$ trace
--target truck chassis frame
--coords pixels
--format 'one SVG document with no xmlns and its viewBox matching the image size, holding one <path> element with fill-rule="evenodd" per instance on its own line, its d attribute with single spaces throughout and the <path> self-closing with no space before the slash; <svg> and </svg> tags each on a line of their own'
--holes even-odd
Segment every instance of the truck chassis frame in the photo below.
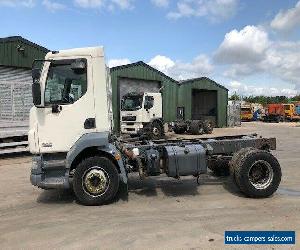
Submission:
<svg viewBox="0 0 300 250">
<path fill-rule="evenodd" d="M 215 173 L 232 174 L 234 181 L 245 195 L 251 197 L 268 197 L 276 191 L 281 179 L 281 170 L 278 161 L 269 151 L 276 149 L 276 139 L 259 137 L 256 133 L 249 135 L 227 136 L 196 139 L 156 140 L 150 141 L 129 139 L 125 141 L 119 138 L 112 139 L 105 145 L 94 147 L 92 152 L 85 148 L 85 154 L 78 153 L 79 156 L 74 157 L 74 162 L 68 162 L 68 157 L 64 154 L 52 155 L 34 156 L 31 177 L 32 184 L 44 189 L 50 189 L 73 188 L 77 199 L 84 205 L 101 205 L 109 202 L 114 198 L 121 186 L 128 190 L 127 177 L 130 172 L 138 172 L 141 179 L 162 174 L 178 179 L 182 176 L 193 176 L 197 178 L 202 174 L 206 174 L 209 168 Z M 263 183 L 268 181 L 268 185 Z M 264 184 L 266 188 L 261 188 Z"/>
</svg>

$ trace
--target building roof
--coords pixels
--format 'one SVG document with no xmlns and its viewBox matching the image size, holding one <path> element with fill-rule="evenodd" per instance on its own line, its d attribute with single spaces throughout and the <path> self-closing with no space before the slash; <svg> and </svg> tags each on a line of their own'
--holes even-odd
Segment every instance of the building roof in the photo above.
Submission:
<svg viewBox="0 0 300 250">
<path fill-rule="evenodd" d="M 185 80 L 179 82 L 180 85 L 185 84 L 192 83 L 190 82 L 195 82 L 203 80 L 207 80 L 209 81 L 218 87 L 223 89 L 227 91 L 230 91 L 227 88 L 220 84 L 219 84 L 211 79 L 207 77 L 199 77 L 197 78 L 193 78 Z"/>
<path fill-rule="evenodd" d="M 46 48 L 30 41 L 20 36 L 9 36 L 11 37 L 0 38 L 0 42 L 4 43 L 7 42 L 14 42 L 16 41 L 21 42 L 28 45 L 32 47 L 34 47 L 41 50 L 46 53 L 50 51 Z"/>
<path fill-rule="evenodd" d="M 117 70 L 124 69 L 137 66 L 142 66 L 146 67 L 155 72 L 159 74 L 163 77 L 168 79 L 173 82 L 179 85 L 186 84 L 197 81 L 206 80 L 210 81 L 210 82 L 216 86 L 225 90 L 228 91 L 228 89 L 222 85 L 214 81 L 207 77 L 201 77 L 183 80 L 182 81 L 178 81 L 174 79 L 160 71 L 142 61 L 139 61 L 137 62 L 124 65 L 116 66 L 111 68 L 111 71 L 115 71 Z"/>
<path fill-rule="evenodd" d="M 179 84 L 179 82 L 170 77 L 162 72 L 149 65 L 142 61 L 139 61 L 137 62 L 124 65 L 116 66 L 111 68 L 111 71 L 115 71 L 117 70 L 124 69 L 132 67 L 141 66 L 145 67 L 155 72 L 165 78 L 166 78 L 171 81 L 177 84 Z"/>
</svg>

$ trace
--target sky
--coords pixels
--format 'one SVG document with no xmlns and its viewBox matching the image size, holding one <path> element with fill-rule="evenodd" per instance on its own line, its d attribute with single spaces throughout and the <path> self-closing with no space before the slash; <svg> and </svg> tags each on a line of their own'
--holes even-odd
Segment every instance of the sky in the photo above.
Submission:
<svg viewBox="0 0 300 250">
<path fill-rule="evenodd" d="M 58 50 L 72 48 L 104 45 L 107 63 L 111 66 L 121 65 L 142 60 L 177 80 L 206 76 L 225 86 L 230 90 L 230 94 L 237 93 L 241 95 L 281 95 L 292 96 L 300 93 L 300 1 L 282 0 L 129 0 L 0 0 L 0 37 L 19 35 L 51 50 Z"/>
</svg>

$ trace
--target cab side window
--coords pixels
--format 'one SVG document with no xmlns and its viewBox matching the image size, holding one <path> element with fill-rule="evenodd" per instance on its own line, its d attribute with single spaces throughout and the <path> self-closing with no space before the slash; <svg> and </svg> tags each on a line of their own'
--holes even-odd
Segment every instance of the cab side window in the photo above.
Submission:
<svg viewBox="0 0 300 250">
<path fill-rule="evenodd" d="M 72 59 L 68 60 L 60 60 L 52 62 L 50 66 L 47 78 L 45 92 L 45 105 L 58 104 L 70 104 L 75 102 L 81 98 L 85 94 L 87 90 L 87 63 L 85 59 Z M 76 65 L 80 65 L 80 67 L 76 67 Z"/>
<path fill-rule="evenodd" d="M 154 97 L 152 96 L 146 96 L 145 99 L 145 105 L 144 105 L 146 109 L 151 109 L 154 105 Z"/>
</svg>

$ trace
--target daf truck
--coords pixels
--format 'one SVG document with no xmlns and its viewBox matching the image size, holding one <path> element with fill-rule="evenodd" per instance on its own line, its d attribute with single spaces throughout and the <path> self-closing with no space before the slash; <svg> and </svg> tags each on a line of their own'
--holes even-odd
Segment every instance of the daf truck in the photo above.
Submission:
<svg viewBox="0 0 300 250">
<path fill-rule="evenodd" d="M 182 176 L 193 176 L 198 179 L 200 175 L 206 174 L 208 170 L 217 171 L 221 169 L 228 170 L 233 181 L 245 196 L 259 198 L 271 196 L 277 189 L 281 180 L 281 169 L 278 160 L 272 155 L 271 150 L 276 150 L 276 138 L 264 138 L 257 135 L 246 135 L 215 137 L 207 139 L 157 140 L 135 140 L 127 141 L 113 135 L 112 93 L 109 71 L 105 64 L 103 47 L 94 47 L 50 52 L 46 55 L 45 60 L 34 61 L 32 73 L 33 79 L 32 90 L 34 106 L 30 111 L 29 149 L 33 155 L 30 179 L 32 184 L 42 189 L 72 189 L 78 202 L 85 205 L 100 205 L 112 202 L 120 190 L 127 191 L 131 173 L 137 172 L 142 180 L 150 176 L 165 175 L 169 177 L 178 179 Z"/>
</svg>

